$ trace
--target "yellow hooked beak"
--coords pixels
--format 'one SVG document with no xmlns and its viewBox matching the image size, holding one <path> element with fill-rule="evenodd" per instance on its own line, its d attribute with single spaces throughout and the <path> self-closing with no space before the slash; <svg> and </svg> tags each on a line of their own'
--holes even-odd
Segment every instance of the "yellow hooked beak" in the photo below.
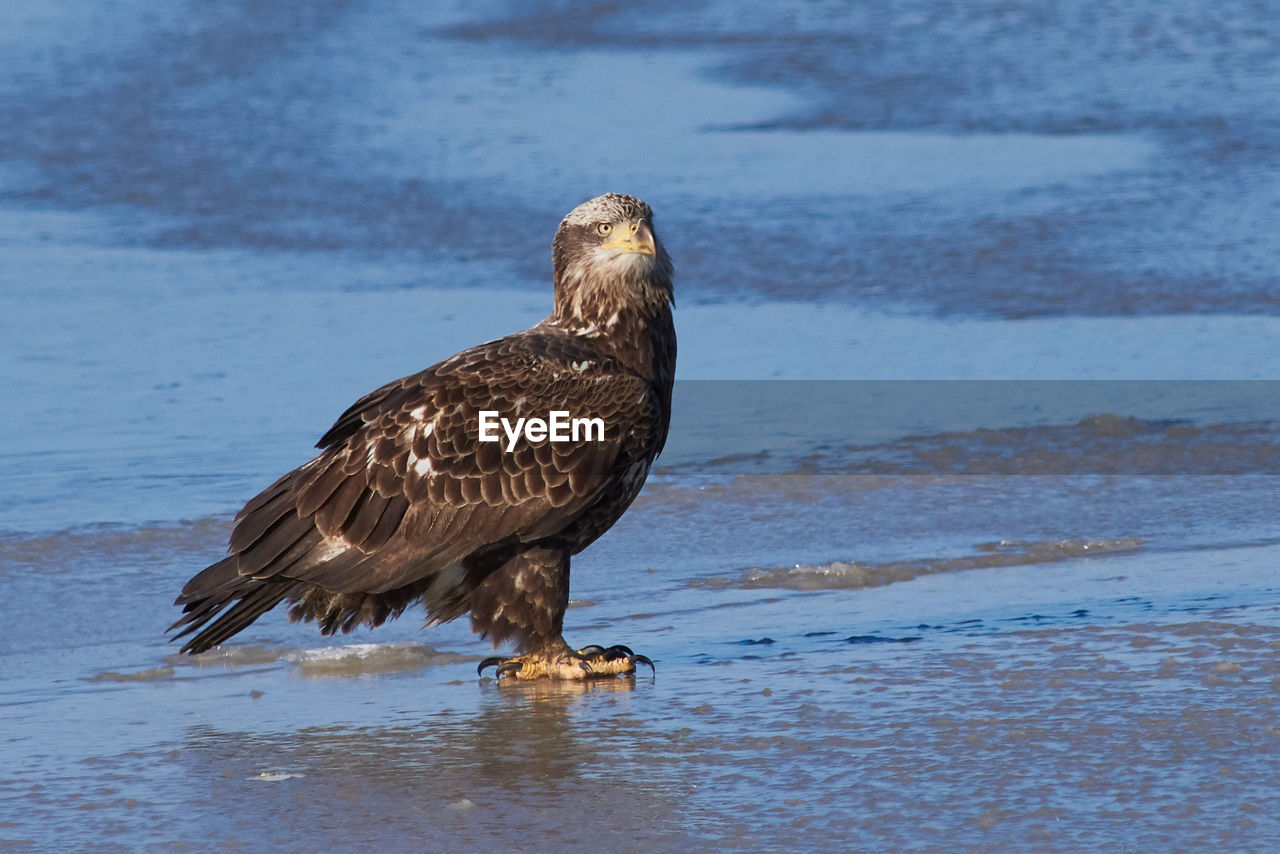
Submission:
<svg viewBox="0 0 1280 854">
<path fill-rule="evenodd" d="M 601 248 L 652 256 L 656 256 L 656 246 L 654 236 L 647 222 L 639 221 L 630 224 L 628 228 L 622 229 L 625 235 L 601 244 Z"/>
</svg>

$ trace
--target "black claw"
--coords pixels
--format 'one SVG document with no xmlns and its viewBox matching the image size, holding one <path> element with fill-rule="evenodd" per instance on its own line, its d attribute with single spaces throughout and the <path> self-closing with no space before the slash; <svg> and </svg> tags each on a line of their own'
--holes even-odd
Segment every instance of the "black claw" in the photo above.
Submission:
<svg viewBox="0 0 1280 854">
<path fill-rule="evenodd" d="M 604 648 L 596 644 L 592 644 L 582 648 L 577 651 L 579 655 L 586 656 L 591 655 L 602 654 L 606 652 Z"/>
<path fill-rule="evenodd" d="M 633 665 L 642 664 L 649 666 L 656 677 L 656 668 L 651 659 L 643 655 L 630 655 L 630 660 Z"/>
<path fill-rule="evenodd" d="M 495 673 L 495 678 L 500 678 L 505 674 L 519 672 L 523 666 L 521 662 L 512 660 L 499 664 Z"/>
<path fill-rule="evenodd" d="M 504 659 L 500 657 L 490 657 L 483 660 L 479 665 L 477 669 L 477 674 L 482 676 L 485 669 L 491 666 L 501 665 Z"/>
<path fill-rule="evenodd" d="M 635 655 L 630 648 L 624 645 L 614 645 L 604 651 L 608 660 L 615 660 L 618 658 L 631 658 Z"/>
</svg>

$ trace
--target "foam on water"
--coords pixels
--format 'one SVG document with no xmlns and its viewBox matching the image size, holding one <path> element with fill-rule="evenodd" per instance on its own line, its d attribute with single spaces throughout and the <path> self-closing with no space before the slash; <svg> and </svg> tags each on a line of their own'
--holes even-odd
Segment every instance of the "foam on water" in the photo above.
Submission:
<svg viewBox="0 0 1280 854">
<path fill-rule="evenodd" d="M 1029 542 L 1007 541 L 975 545 L 976 554 L 945 558 L 930 558 L 874 564 L 839 561 L 821 565 L 799 564 L 792 567 L 770 568 L 751 567 L 736 577 L 718 577 L 689 580 L 690 587 L 786 588 L 800 590 L 857 589 L 909 581 L 927 574 L 1013 566 L 1030 566 L 1117 551 L 1134 551 L 1145 543 L 1140 538 L 1118 540 Z"/>
<path fill-rule="evenodd" d="M 130 672 L 105 671 L 91 677 L 90 681 L 97 682 L 141 682 L 172 678 L 175 673 L 173 666 L 165 666 Z"/>
<path fill-rule="evenodd" d="M 310 677 L 348 677 L 390 672 L 415 670 L 427 667 L 474 661 L 477 657 L 439 651 L 424 643 L 402 642 L 393 644 L 359 644 L 303 650 L 291 653 L 287 657 L 302 675 Z"/>
</svg>

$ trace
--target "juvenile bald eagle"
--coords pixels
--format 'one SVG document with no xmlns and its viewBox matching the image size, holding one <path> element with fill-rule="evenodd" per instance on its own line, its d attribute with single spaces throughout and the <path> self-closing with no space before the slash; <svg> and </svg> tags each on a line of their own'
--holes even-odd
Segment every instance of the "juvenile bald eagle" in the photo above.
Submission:
<svg viewBox="0 0 1280 854">
<path fill-rule="evenodd" d="M 239 511 L 230 539 L 229 556 L 192 577 L 175 602 L 185 613 L 171 628 L 180 637 L 197 632 L 181 649 L 194 655 L 226 640 L 284 600 L 292 620 L 316 620 L 323 634 L 380 624 L 417 602 L 425 607 L 429 625 L 471 614 L 472 629 L 495 643 L 513 642 L 520 656 L 487 660 L 501 678 L 583 678 L 634 672 L 637 661 L 652 664 L 623 646 L 572 649 L 561 637 L 569 588 L 570 559 L 605 532 L 635 499 L 668 432 L 676 349 L 672 313 L 672 264 L 655 232 L 650 207 L 634 197 L 609 193 L 578 206 L 563 219 L 553 240 L 554 308 L 549 317 L 525 331 L 468 349 L 425 370 L 385 385 L 356 401 L 319 440 L 320 455 L 274 482 Z M 543 427 L 507 432 L 522 418 L 542 420 Z M 567 429 L 578 419 L 601 419 L 603 435 L 587 421 L 581 431 Z"/>
</svg>

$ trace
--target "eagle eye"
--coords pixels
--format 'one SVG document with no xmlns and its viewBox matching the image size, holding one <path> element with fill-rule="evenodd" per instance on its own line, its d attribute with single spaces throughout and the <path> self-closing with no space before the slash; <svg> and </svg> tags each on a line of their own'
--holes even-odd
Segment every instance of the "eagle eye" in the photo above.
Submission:
<svg viewBox="0 0 1280 854">
<path fill-rule="evenodd" d="M 597 233 L 603 236 L 607 236 L 612 231 L 613 225 L 607 222 L 602 222 L 597 224 L 596 229 Z"/>
</svg>

